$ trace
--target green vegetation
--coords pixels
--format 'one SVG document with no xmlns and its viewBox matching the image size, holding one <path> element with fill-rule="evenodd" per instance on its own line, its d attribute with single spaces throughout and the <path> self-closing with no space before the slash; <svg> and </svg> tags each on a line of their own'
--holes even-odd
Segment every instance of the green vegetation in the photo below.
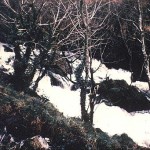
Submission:
<svg viewBox="0 0 150 150">
<path fill-rule="evenodd" d="M 73 119 L 66 119 L 66 118 L 62 116 L 64 115 L 56 110 L 51 103 L 47 102 L 43 102 L 43 98 L 33 97 L 30 96 L 23 93 L 18 93 L 14 91 L 9 88 L 4 88 L 4 89 L 3 93 L 0 93 L 0 122 L 2 127 L 6 126 L 8 132 L 11 134 L 18 140 L 26 139 L 26 138 L 35 136 L 36 135 L 41 135 L 45 137 L 48 137 L 52 142 L 50 143 L 54 146 L 58 147 L 63 146 L 67 147 L 74 146 L 74 149 L 78 149 L 78 145 L 80 145 L 81 149 L 85 149 L 87 143 L 82 130 Z"/>
</svg>

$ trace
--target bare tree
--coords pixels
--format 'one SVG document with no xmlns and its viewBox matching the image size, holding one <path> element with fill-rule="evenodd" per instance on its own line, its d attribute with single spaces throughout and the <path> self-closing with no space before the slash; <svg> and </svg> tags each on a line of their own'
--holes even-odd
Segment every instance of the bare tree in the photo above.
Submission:
<svg viewBox="0 0 150 150">
<path fill-rule="evenodd" d="M 147 80 L 149 87 L 150 90 L 150 72 L 149 68 L 150 70 L 149 59 L 148 53 L 146 49 L 145 36 L 144 25 L 143 16 L 144 18 L 143 13 L 142 6 L 142 2 L 141 0 L 137 0 L 137 7 L 139 15 L 138 30 L 139 28 L 140 35 L 139 40 L 141 44 L 141 49 L 143 56 L 144 61 L 143 63 L 143 67 L 145 71 L 147 78 Z"/>
<path fill-rule="evenodd" d="M 42 1 L 38 0 L 29 1 L 25 0 L 17 0 L 13 1 L 9 0 L 4 0 L 1 2 L 4 9 L 0 12 L 1 19 L 0 17 L 1 22 L 9 32 L 5 33 L 9 36 L 8 42 L 14 46 L 15 57 L 14 66 L 14 82 L 16 90 L 23 90 L 29 87 L 32 81 L 32 79 L 36 71 L 38 70 L 41 72 L 39 77 L 38 77 L 34 86 L 36 90 L 37 84 L 40 80 L 52 67 L 56 66 L 56 56 L 60 55 L 59 59 L 61 59 L 61 54 L 59 50 L 62 46 L 66 44 L 70 36 L 70 29 L 71 31 L 70 25 L 68 22 L 68 16 L 70 13 L 71 4 L 68 1 L 58 0 L 49 1 L 43 0 Z"/>
<path fill-rule="evenodd" d="M 121 36 L 125 44 L 131 59 L 130 60 L 130 70 L 134 69 L 132 66 L 135 59 L 140 59 L 141 61 L 141 68 L 139 65 L 137 69 L 139 70 L 140 74 L 140 79 L 143 73 L 143 71 L 146 75 L 146 79 L 150 89 L 150 84 L 149 65 L 149 57 L 148 44 L 147 44 L 149 40 L 149 30 L 145 30 L 150 26 L 147 23 L 149 19 L 148 15 L 148 11 L 149 5 L 147 0 L 142 0 L 144 1 L 139 0 L 135 0 L 131 1 L 126 0 L 122 2 L 122 4 L 117 8 L 119 8 L 115 14 L 117 16 L 120 27 Z M 134 76 L 135 73 L 133 73 L 131 78 L 133 81 L 137 80 Z M 135 54 L 140 58 L 135 58 Z M 135 45 L 137 46 L 132 46 Z"/>
<path fill-rule="evenodd" d="M 105 1 L 105 2 L 101 0 L 89 1 L 80 0 L 80 1 L 76 2 L 78 1 L 72 2 L 75 8 L 73 13 L 75 17 L 70 17 L 72 23 L 74 27 L 73 33 L 76 38 L 78 42 L 75 43 L 78 49 L 78 52 L 80 49 L 80 58 L 81 62 L 77 68 L 75 73 L 76 75 L 76 79 L 80 87 L 81 91 L 80 95 L 81 113 L 82 118 L 85 122 L 90 121 L 93 123 L 93 117 L 95 101 L 95 87 L 94 74 L 97 70 L 98 69 L 94 70 L 92 67 L 92 60 L 93 56 L 95 53 L 95 51 L 100 49 L 102 42 L 104 45 L 104 40 L 106 40 L 107 35 L 106 37 L 107 32 L 104 32 L 105 28 L 107 30 L 108 26 L 110 25 L 108 22 L 111 11 L 109 5 L 110 5 L 110 1 Z M 90 108 L 90 115 L 88 115 L 88 112 L 86 108 L 86 102 L 87 88 L 90 87 L 90 100 L 89 104 Z"/>
</svg>

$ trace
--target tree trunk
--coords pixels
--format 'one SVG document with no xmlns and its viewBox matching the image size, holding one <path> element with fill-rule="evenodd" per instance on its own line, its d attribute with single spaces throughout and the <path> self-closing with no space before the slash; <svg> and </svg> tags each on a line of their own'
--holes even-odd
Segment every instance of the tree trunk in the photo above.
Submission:
<svg viewBox="0 0 150 150">
<path fill-rule="evenodd" d="M 89 119 L 86 108 L 85 104 L 86 102 L 86 93 L 88 81 L 89 75 L 89 32 L 88 19 L 87 4 L 82 0 L 80 0 L 80 12 L 83 25 L 83 30 L 85 30 L 84 33 L 84 51 L 83 62 L 85 70 L 85 78 L 83 82 L 83 85 L 81 85 L 80 101 L 81 107 L 81 112 L 82 120 L 86 121 L 85 122 L 89 121 Z M 86 13 L 84 17 L 84 6 L 85 7 L 85 11 Z"/>
<path fill-rule="evenodd" d="M 86 108 L 85 110 L 86 106 L 86 102 L 85 104 L 86 100 L 85 102 L 86 98 L 86 88 L 84 83 L 80 88 L 81 88 L 80 97 L 81 113 L 81 118 L 84 122 L 88 122 L 89 120 L 88 114 Z"/>
<path fill-rule="evenodd" d="M 136 1 L 138 2 L 138 6 L 139 16 L 139 22 L 140 36 L 141 45 L 141 49 L 143 56 L 144 62 L 143 67 L 145 71 L 147 78 L 147 80 L 149 88 L 150 90 L 150 73 L 149 66 L 150 68 L 149 63 L 149 56 L 147 55 L 145 41 L 145 36 L 143 28 L 144 27 L 143 22 L 143 14 L 142 10 L 141 1 L 140 0 Z"/>
<path fill-rule="evenodd" d="M 33 91 L 37 91 L 36 90 L 38 86 L 39 81 L 46 75 L 47 70 L 46 67 L 40 76 L 39 74 L 39 76 L 35 82 L 34 86 L 33 87 Z"/>
<path fill-rule="evenodd" d="M 30 57 L 31 52 L 31 48 L 29 47 L 27 47 L 26 52 L 24 56 L 21 56 L 21 50 L 19 46 L 19 44 L 17 44 L 14 49 L 15 54 L 14 69 L 13 82 L 15 90 L 19 91 L 23 91 L 27 89 L 29 86 L 32 79 L 31 79 L 29 75 L 25 75 L 27 74 L 25 73 L 28 66 L 28 62 Z"/>
<path fill-rule="evenodd" d="M 91 79 L 91 84 L 90 97 L 90 120 L 91 124 L 93 124 L 93 120 L 94 110 L 94 104 L 96 96 L 95 85 L 93 73 L 92 64 L 92 60 L 91 61 L 90 69 Z M 90 58 L 92 59 L 92 57 Z"/>
</svg>

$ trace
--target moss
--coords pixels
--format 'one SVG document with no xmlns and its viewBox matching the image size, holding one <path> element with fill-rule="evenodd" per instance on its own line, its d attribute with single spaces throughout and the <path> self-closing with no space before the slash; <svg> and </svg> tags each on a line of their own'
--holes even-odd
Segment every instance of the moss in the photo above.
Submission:
<svg viewBox="0 0 150 150">
<path fill-rule="evenodd" d="M 0 94 L 0 126 L 2 129 L 5 125 L 7 128 L 8 132 L 14 136 L 16 140 L 21 140 L 38 135 L 42 135 L 42 136 L 50 138 L 52 142 L 50 143 L 54 146 L 59 147 L 59 146 L 70 147 L 74 146 L 78 150 L 80 145 L 81 149 L 86 149 L 86 145 L 87 143 L 86 138 L 83 131 L 82 130 L 73 119 L 69 118 L 65 118 L 62 113 L 59 112 L 51 103 L 47 101 L 45 103 L 45 99 L 41 97 L 42 98 L 36 97 L 32 97 L 28 95 L 23 93 L 19 93 L 10 88 L 6 87 L 4 92 Z"/>
</svg>

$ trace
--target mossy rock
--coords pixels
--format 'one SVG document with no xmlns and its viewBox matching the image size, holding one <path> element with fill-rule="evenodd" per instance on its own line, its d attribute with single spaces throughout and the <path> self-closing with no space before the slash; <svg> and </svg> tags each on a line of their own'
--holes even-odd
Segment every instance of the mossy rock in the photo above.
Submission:
<svg viewBox="0 0 150 150">
<path fill-rule="evenodd" d="M 121 136 L 117 135 L 114 135 L 114 136 L 110 138 L 106 133 L 102 132 L 101 133 L 98 138 L 97 141 L 97 150 L 125 150 L 129 149 L 136 150 L 142 150 L 143 148 L 138 146 L 127 134 L 122 134 Z"/>
<path fill-rule="evenodd" d="M 104 81 L 99 84 L 98 93 L 97 100 L 100 102 L 101 99 L 107 99 L 112 105 L 121 107 L 122 108 L 129 112 L 145 110 L 149 110 L 150 108 L 150 103 L 142 92 L 139 91 L 136 87 L 128 85 L 125 80 L 107 80 L 105 81 Z"/>
</svg>

